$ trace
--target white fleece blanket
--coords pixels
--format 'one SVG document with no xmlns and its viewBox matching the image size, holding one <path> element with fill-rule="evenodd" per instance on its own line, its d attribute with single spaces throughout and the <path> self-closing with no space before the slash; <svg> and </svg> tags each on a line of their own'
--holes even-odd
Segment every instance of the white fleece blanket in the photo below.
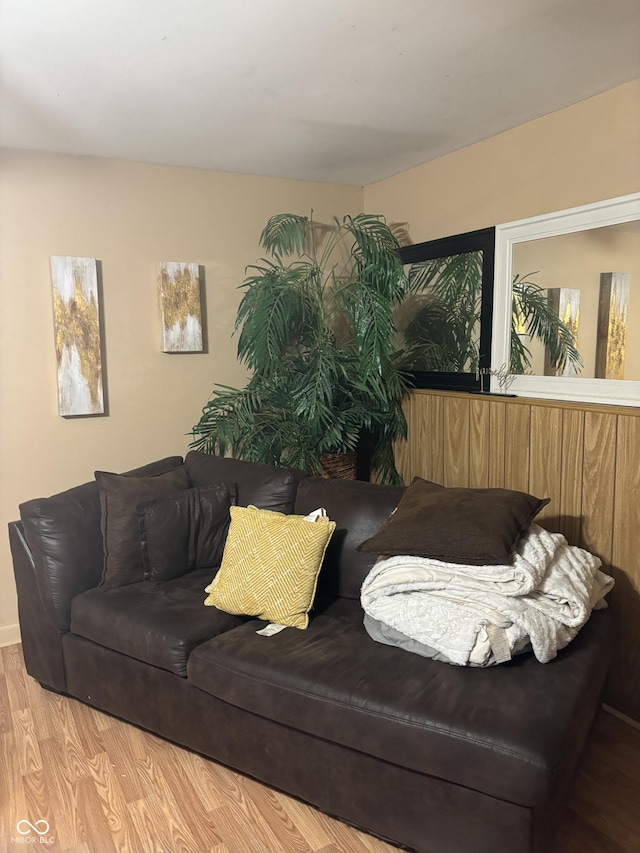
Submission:
<svg viewBox="0 0 640 853">
<path fill-rule="evenodd" d="M 552 660 L 575 636 L 588 619 L 592 609 L 605 606 L 604 597 L 613 586 L 613 579 L 600 572 L 600 559 L 582 549 L 569 545 L 561 534 L 551 533 L 533 524 L 521 543 L 512 566 L 478 567 L 444 563 L 426 558 L 399 556 L 378 560 L 364 582 L 361 593 L 362 607 L 367 614 L 417 642 L 433 648 L 457 665 L 483 665 L 482 659 L 491 655 L 497 629 L 510 650 L 516 648 L 529 638 L 536 658 L 543 663 Z"/>
</svg>

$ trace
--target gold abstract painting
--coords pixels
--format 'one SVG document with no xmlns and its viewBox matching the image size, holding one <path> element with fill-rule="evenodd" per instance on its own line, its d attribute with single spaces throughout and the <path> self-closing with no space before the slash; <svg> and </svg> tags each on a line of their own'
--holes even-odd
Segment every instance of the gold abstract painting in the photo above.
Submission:
<svg viewBox="0 0 640 853">
<path fill-rule="evenodd" d="M 159 266 L 159 304 L 162 333 L 162 352 L 203 352 L 203 337 L 200 278 L 198 263 L 162 262 Z"/>
<path fill-rule="evenodd" d="M 580 290 L 575 288 L 548 288 L 547 293 L 547 300 L 550 308 L 564 324 L 572 336 L 574 345 L 578 350 L 578 334 L 580 311 Z M 567 359 L 563 371 L 558 371 L 552 361 L 549 351 L 545 348 L 545 355 L 544 374 L 568 377 L 576 377 L 577 373 L 575 364 Z"/>
<path fill-rule="evenodd" d="M 597 336 L 595 377 L 607 379 L 624 379 L 624 373 L 627 332 L 627 318 L 630 277 L 629 273 L 612 272 L 600 274 L 600 293 Z"/>
<path fill-rule="evenodd" d="M 59 412 L 61 416 L 73 416 L 103 414 L 105 410 L 102 371 L 99 298 L 96 260 L 91 258 L 51 256 L 51 265 L 53 292 L 54 326 L 57 364 Z"/>
</svg>

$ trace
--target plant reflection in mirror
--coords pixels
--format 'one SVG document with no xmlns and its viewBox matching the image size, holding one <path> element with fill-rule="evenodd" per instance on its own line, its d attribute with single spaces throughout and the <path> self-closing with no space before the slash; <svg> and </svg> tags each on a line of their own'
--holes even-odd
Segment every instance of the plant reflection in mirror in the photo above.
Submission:
<svg viewBox="0 0 640 853">
<path fill-rule="evenodd" d="M 476 373 L 479 368 L 479 350 L 482 268 L 482 252 L 476 251 L 411 264 L 408 275 L 408 298 L 397 315 L 397 326 L 403 338 L 402 364 L 406 369 L 414 370 Z M 540 340 L 547 349 L 549 362 L 556 371 L 562 372 L 567 362 L 573 363 L 577 373 L 582 367 L 582 359 L 577 349 L 570 329 L 554 312 L 547 300 L 547 291 L 529 279 L 534 273 L 524 277 L 513 275 L 512 294 L 513 304 L 510 361 L 510 372 L 514 374 L 529 373 L 531 368 L 531 354 L 523 340 L 527 336 Z"/>
<path fill-rule="evenodd" d="M 561 375 L 567 362 L 573 364 L 576 374 L 583 368 L 583 361 L 576 347 L 572 330 L 553 310 L 548 302 L 546 290 L 528 279 L 535 273 L 530 273 L 525 276 L 514 275 L 512 283 L 512 321 L 510 359 L 510 369 L 512 374 L 525 374 L 531 371 L 531 353 L 524 343 L 523 337 L 527 336 L 540 340 L 546 348 L 547 358 L 552 369 Z"/>
<path fill-rule="evenodd" d="M 482 252 L 476 251 L 411 264 L 408 274 L 408 286 L 409 296 L 399 315 L 398 328 L 404 335 L 403 365 L 410 369 L 475 373 L 479 365 L 479 346 L 482 270 Z M 401 320 L 409 313 L 414 314 L 405 325 Z"/>
</svg>

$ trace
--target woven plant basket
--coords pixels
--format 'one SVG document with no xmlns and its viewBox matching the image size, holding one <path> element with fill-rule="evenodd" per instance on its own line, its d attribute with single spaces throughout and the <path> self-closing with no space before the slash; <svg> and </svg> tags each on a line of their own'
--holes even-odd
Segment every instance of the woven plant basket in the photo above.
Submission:
<svg viewBox="0 0 640 853">
<path fill-rule="evenodd" d="M 356 480 L 356 466 L 357 456 L 356 451 L 350 451 L 345 453 L 325 454 L 319 459 L 323 470 L 322 477 L 349 480 Z"/>
</svg>

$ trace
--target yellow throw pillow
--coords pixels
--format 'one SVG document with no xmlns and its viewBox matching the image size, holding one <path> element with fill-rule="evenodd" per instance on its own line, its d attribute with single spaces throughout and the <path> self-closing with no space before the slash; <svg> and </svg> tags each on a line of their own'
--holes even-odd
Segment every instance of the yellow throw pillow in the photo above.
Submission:
<svg viewBox="0 0 640 853">
<path fill-rule="evenodd" d="M 314 520 L 307 520 L 303 517 L 249 507 L 230 506 L 231 520 L 220 568 L 215 578 L 205 591 L 209 594 L 204 603 L 232 614 L 252 616 L 282 625 L 304 629 L 308 626 L 308 613 L 313 604 L 317 580 L 327 546 L 336 524 L 320 513 Z"/>
</svg>

